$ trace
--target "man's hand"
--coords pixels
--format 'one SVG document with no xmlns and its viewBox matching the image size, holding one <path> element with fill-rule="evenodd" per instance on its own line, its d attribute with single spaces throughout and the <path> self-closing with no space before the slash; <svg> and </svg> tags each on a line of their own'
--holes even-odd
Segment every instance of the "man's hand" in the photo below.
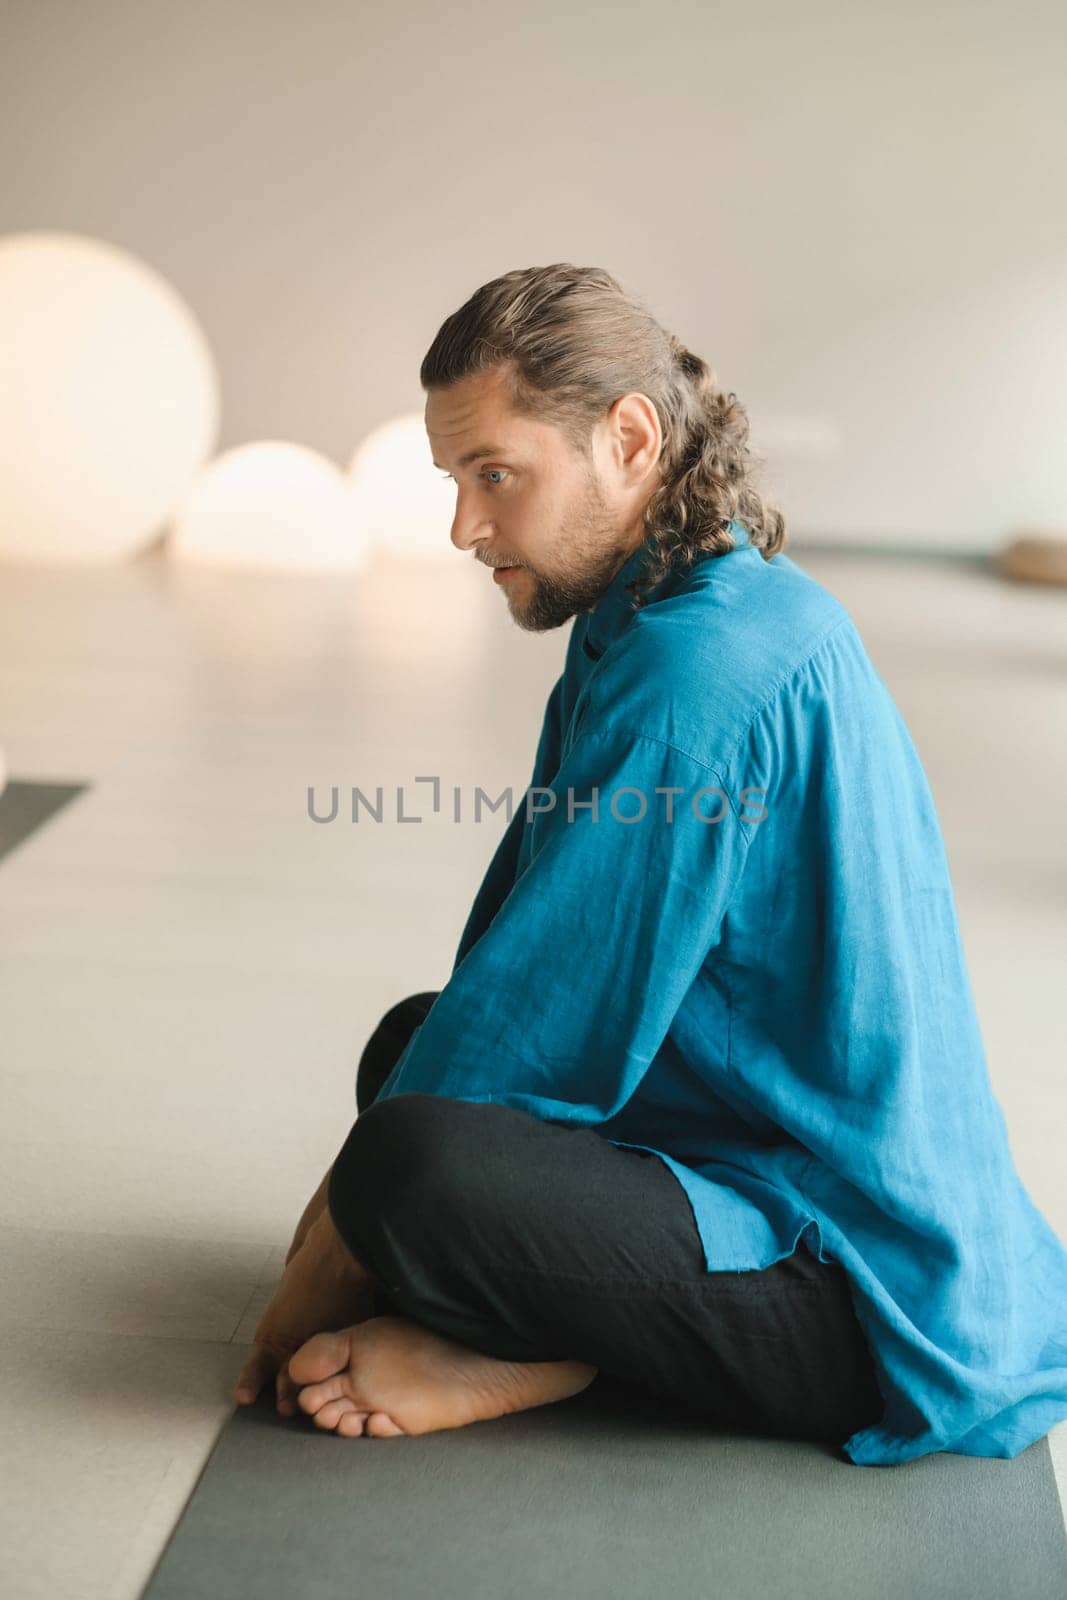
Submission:
<svg viewBox="0 0 1067 1600">
<path fill-rule="evenodd" d="M 236 1404 L 252 1404 L 266 1383 L 274 1382 L 278 1411 L 284 1415 L 295 1414 L 297 1387 L 288 1374 L 288 1358 L 318 1331 L 334 1331 L 369 1319 L 373 1314 L 372 1282 L 364 1268 L 352 1258 L 336 1231 L 328 1210 L 324 1208 L 308 1229 L 302 1243 L 287 1264 L 275 1293 L 253 1336 L 253 1349 L 240 1374 L 233 1395 Z"/>
</svg>

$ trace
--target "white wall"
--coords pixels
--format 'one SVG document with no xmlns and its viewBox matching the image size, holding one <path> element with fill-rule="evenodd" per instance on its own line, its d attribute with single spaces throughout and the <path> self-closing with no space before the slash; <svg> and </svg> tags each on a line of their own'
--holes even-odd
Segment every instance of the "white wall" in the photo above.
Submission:
<svg viewBox="0 0 1067 1600">
<path fill-rule="evenodd" d="M 221 361 L 224 447 L 254 437 L 290 437 L 343 459 L 378 421 L 424 404 L 417 367 L 438 325 L 478 284 L 510 268 L 559 260 L 607 266 L 742 397 L 793 536 L 986 550 L 1026 523 L 1067 525 L 1067 9 L 1061 4 L 969 4 L 689 3 L 382 5 L 174 0 L 23 0 L 0 8 L 0 233 L 50 227 L 93 234 L 129 248 L 166 273 L 197 311 Z"/>
</svg>

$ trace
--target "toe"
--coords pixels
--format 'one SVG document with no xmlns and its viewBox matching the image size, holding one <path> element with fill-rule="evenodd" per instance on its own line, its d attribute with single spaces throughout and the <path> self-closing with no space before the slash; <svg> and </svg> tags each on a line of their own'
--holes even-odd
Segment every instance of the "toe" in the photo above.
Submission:
<svg viewBox="0 0 1067 1600">
<path fill-rule="evenodd" d="M 354 1409 L 341 1416 L 334 1431 L 339 1435 L 350 1437 L 354 1437 L 363 1435 L 368 1414 Z"/>
<path fill-rule="evenodd" d="M 366 1425 L 366 1434 L 377 1437 L 389 1437 L 401 1435 L 404 1431 L 384 1412 L 373 1412 L 367 1416 Z"/>
<path fill-rule="evenodd" d="M 337 1374 L 319 1383 L 300 1388 L 296 1398 L 301 1409 L 309 1414 L 315 1414 L 325 1405 L 342 1399 L 349 1399 L 347 1374 Z"/>
<path fill-rule="evenodd" d="M 327 1403 L 316 1412 L 313 1419 L 316 1427 L 326 1430 L 334 1430 L 343 1417 L 356 1413 L 357 1409 L 353 1401 L 345 1397 Z"/>
<path fill-rule="evenodd" d="M 343 1369 L 348 1363 L 351 1352 L 347 1329 L 339 1332 L 321 1332 L 314 1335 L 289 1357 L 289 1374 L 296 1383 L 301 1385 L 318 1383 Z"/>
<path fill-rule="evenodd" d="M 265 1346 L 256 1345 L 241 1371 L 234 1392 L 234 1400 L 241 1405 L 254 1401 L 277 1367 L 277 1359 Z"/>
<path fill-rule="evenodd" d="M 277 1375 L 275 1386 L 277 1411 L 282 1415 L 291 1416 L 297 1411 L 297 1387 L 289 1375 L 286 1367 L 282 1367 Z"/>
</svg>

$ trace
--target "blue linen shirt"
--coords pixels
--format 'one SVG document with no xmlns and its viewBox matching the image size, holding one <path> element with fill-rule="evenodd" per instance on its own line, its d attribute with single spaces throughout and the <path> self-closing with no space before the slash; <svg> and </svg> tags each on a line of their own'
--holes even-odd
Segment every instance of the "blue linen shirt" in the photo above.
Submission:
<svg viewBox="0 0 1067 1600">
<path fill-rule="evenodd" d="M 1014 1167 L 1004 1119 L 990 1085 L 935 806 L 913 742 L 845 607 L 782 552 L 766 560 L 735 521 L 733 550 L 667 575 L 635 615 L 623 588 L 641 569 L 644 546 L 625 563 L 594 608 L 573 621 L 564 668 L 549 697 L 529 788 L 510 818 L 470 910 L 449 979 L 378 1095 L 421 1092 L 504 1105 L 659 1155 L 686 1191 L 710 1272 L 759 1271 L 804 1246 L 845 1269 L 885 1403 L 884 1416 L 843 1443 L 846 1457 L 860 1465 L 896 1464 L 935 1451 L 1011 1459 L 1067 1415 L 1067 1251 L 1028 1195 Z"/>
</svg>

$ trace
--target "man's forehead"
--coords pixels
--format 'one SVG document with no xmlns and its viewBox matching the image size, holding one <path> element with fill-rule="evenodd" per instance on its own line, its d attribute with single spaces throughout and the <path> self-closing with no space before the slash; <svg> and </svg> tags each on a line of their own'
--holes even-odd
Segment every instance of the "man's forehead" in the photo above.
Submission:
<svg viewBox="0 0 1067 1600">
<path fill-rule="evenodd" d="M 504 444 L 495 444 L 491 442 L 483 442 L 460 456 L 456 464 L 460 468 L 464 468 L 480 459 L 510 454 L 514 453 L 510 447 Z M 443 464 L 435 460 L 432 465 L 441 468 Z"/>
<path fill-rule="evenodd" d="M 437 420 L 438 426 L 432 427 L 428 407 L 424 422 L 433 454 L 435 466 L 444 467 L 441 456 L 452 458 L 453 451 L 461 449 L 462 453 L 454 458 L 455 467 L 463 468 L 482 458 L 494 456 L 529 457 L 537 452 L 536 427 L 532 420 L 511 418 L 502 426 L 498 420 L 494 425 L 471 414 L 464 416 L 456 415 Z"/>
</svg>

